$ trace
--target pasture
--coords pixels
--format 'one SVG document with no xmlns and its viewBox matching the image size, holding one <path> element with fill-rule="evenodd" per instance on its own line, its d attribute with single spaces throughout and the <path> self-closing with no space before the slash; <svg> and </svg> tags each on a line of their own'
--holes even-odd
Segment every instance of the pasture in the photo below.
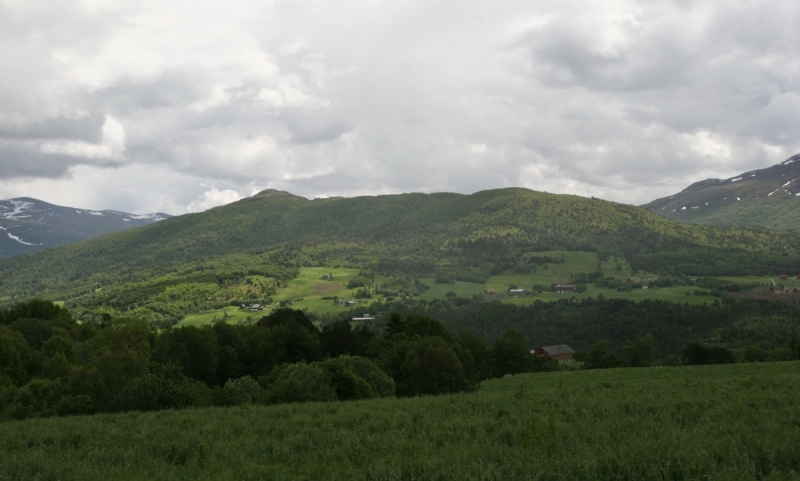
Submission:
<svg viewBox="0 0 800 481">
<path fill-rule="evenodd" d="M 693 304 L 712 303 L 719 298 L 708 295 L 695 295 L 695 291 L 704 289 L 691 286 L 661 288 L 657 290 L 634 289 L 628 292 L 596 287 L 590 282 L 585 293 L 564 293 L 542 292 L 536 295 L 513 298 L 506 295 L 509 286 L 513 285 L 530 290 L 535 284 L 547 288 L 552 284 L 570 284 L 574 282 L 571 277 L 578 274 L 594 272 L 601 268 L 604 274 L 621 280 L 630 279 L 635 282 L 652 275 L 644 273 L 632 274 L 627 261 L 612 256 L 602 263 L 594 252 L 549 251 L 527 254 L 531 256 L 543 255 L 563 259 L 562 263 L 538 265 L 536 271 L 524 274 L 512 273 L 491 276 L 485 284 L 457 281 L 450 284 L 437 284 L 434 278 L 421 278 L 420 281 L 431 288 L 418 297 L 425 300 L 444 299 L 450 291 L 461 297 L 468 297 L 495 289 L 495 294 L 487 295 L 487 300 L 499 300 L 513 304 L 528 305 L 537 300 L 549 302 L 568 297 L 585 298 L 603 296 L 607 298 L 619 298 L 635 300 L 654 299 Z M 273 303 L 257 314 L 231 306 L 189 315 L 176 325 L 204 325 L 223 318 L 232 323 L 245 322 L 252 316 L 258 318 L 269 313 L 280 302 L 291 302 L 290 307 L 320 313 L 340 312 L 349 308 L 322 297 L 354 298 L 356 289 L 346 289 L 348 282 L 358 275 L 359 269 L 320 267 L 302 267 L 298 277 L 277 288 L 275 294 L 271 296 Z M 253 291 L 253 286 L 265 286 L 275 284 L 275 279 L 258 276 L 249 276 L 248 281 L 229 287 L 220 292 L 233 299 Z M 779 281 L 779 275 L 772 276 L 719 277 L 719 279 L 746 285 L 754 283 L 771 285 L 771 280 Z M 378 298 L 363 299 L 359 306 L 367 305 Z M 791 279 L 782 283 L 791 286 L 800 283 Z M 321 279 L 324 274 L 334 275 L 332 280 Z"/>
<path fill-rule="evenodd" d="M 485 286 L 481 284 L 473 283 L 469 282 L 455 281 L 451 284 L 444 284 L 436 283 L 434 278 L 421 278 L 420 281 L 431 288 L 417 298 L 428 300 L 437 299 L 445 299 L 448 292 L 453 292 L 459 297 L 470 297 L 476 294 L 480 294 L 484 292 Z"/>
<path fill-rule="evenodd" d="M 221 308 L 223 309 L 188 315 L 174 327 L 193 326 L 197 326 L 211 324 L 216 321 L 224 321 L 232 324 L 236 324 L 260 318 L 262 316 L 268 314 L 269 310 L 258 312 L 251 312 L 249 310 L 243 310 L 234 306 Z"/>
<path fill-rule="evenodd" d="M 267 406 L 252 406 L 27 420 L 0 424 L 0 480 L 215 480 L 473 480 L 800 480 L 800 362 L 659 368 L 643 368 L 525 374 L 484 382 L 477 393 L 432 397 Z"/>
</svg>

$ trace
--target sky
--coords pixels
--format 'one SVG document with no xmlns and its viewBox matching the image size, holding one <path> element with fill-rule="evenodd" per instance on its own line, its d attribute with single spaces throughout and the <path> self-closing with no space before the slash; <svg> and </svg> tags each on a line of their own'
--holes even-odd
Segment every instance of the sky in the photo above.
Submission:
<svg viewBox="0 0 800 481">
<path fill-rule="evenodd" d="M 600 198 L 637 205 L 672 194 L 704 178 L 723 178 L 775 164 L 800 151 L 800 3 L 795 0 L 562 0 L 488 1 L 466 0 L 209 1 L 205 0 L 0 0 L 0 199 L 27 196 L 66 206 L 143 213 L 160 211 L 176 215 L 222 205 L 270 188 L 310 198 L 420 192 L 471 192 L 511 186 Z"/>
</svg>

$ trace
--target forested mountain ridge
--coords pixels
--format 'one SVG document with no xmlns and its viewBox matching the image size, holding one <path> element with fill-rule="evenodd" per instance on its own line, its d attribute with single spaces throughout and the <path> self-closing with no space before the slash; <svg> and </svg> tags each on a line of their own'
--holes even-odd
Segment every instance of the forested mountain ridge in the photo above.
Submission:
<svg viewBox="0 0 800 481">
<path fill-rule="evenodd" d="M 94 305 L 103 305 L 99 297 L 113 295 L 113 302 L 126 305 L 149 295 L 164 295 L 169 286 L 184 283 L 201 292 L 227 280 L 255 274 L 290 279 L 300 266 L 340 265 L 418 277 L 436 275 L 480 282 L 492 273 L 520 266 L 526 253 L 556 249 L 589 251 L 626 257 L 635 269 L 714 273 L 741 275 L 757 268 L 781 270 L 785 264 L 797 265 L 798 247 L 795 232 L 775 232 L 764 229 L 727 229 L 679 223 L 629 205 L 569 195 L 555 195 L 511 187 L 472 194 L 409 194 L 311 200 L 272 189 L 246 199 L 201 213 L 175 217 L 150 225 L 24 256 L 0 260 L 0 296 L 5 302 L 38 296 L 56 299 L 94 298 Z"/>
<path fill-rule="evenodd" d="M 98 211 L 54 205 L 40 200 L 27 197 L 0 200 L 0 259 L 33 252 L 80 241 L 117 231 L 151 224 L 170 217 L 168 214 L 160 213 L 137 215 L 111 210 Z"/>
<path fill-rule="evenodd" d="M 776 165 L 763 169 L 750 171 L 727 179 L 707 179 L 693 184 L 681 192 L 668 197 L 658 199 L 642 206 L 649 211 L 669 218 L 686 222 L 719 226 L 759 226 L 775 229 L 800 229 L 800 153 Z"/>
</svg>

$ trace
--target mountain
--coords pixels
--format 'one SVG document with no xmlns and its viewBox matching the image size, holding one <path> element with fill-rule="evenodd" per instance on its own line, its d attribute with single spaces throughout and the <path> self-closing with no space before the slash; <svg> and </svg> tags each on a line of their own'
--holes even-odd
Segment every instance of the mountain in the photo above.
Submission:
<svg viewBox="0 0 800 481">
<path fill-rule="evenodd" d="M 0 302 L 8 303 L 35 296 L 64 301 L 80 318 L 82 309 L 135 315 L 150 319 L 175 319 L 204 305 L 213 292 L 244 281 L 247 276 L 262 275 L 280 282 L 296 277 L 300 266 L 346 267 L 374 272 L 391 279 L 429 277 L 441 277 L 483 283 L 490 276 L 527 266 L 538 252 L 557 250 L 597 252 L 599 260 L 611 256 L 627 259 L 634 271 L 685 273 L 695 275 L 743 275 L 757 272 L 793 271 L 798 262 L 797 232 L 747 228 L 726 229 L 682 223 L 661 217 L 638 207 L 569 195 L 554 195 L 514 187 L 466 195 L 450 193 L 386 195 L 349 198 L 309 199 L 271 189 L 246 199 L 200 213 L 173 217 L 153 224 L 31 254 L 0 260 Z M 178 300 L 189 299 L 179 308 Z M 587 273 L 598 267 L 589 264 Z"/>
<path fill-rule="evenodd" d="M 111 210 L 97 211 L 59 206 L 28 197 L 22 197 L 6 200 L 0 200 L 0 259 L 37 251 L 53 247 L 85 240 L 120 230 L 147 225 L 171 217 L 163 213 L 136 215 Z"/>
<path fill-rule="evenodd" d="M 765 169 L 751 171 L 726 179 L 708 179 L 693 184 L 678 194 L 655 200 L 642 206 L 653 213 L 684 222 L 721 226 L 760 226 L 775 229 L 800 229 L 800 153 L 781 163 Z"/>
</svg>

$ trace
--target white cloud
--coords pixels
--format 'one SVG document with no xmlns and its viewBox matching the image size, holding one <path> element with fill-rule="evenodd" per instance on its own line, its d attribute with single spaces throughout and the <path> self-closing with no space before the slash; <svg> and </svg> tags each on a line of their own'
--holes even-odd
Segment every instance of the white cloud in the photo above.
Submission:
<svg viewBox="0 0 800 481">
<path fill-rule="evenodd" d="M 212 184 L 222 193 L 275 187 L 309 197 L 445 190 L 464 192 L 518 185 L 549 191 L 591 195 L 641 204 L 709 176 L 725 178 L 781 161 L 800 150 L 800 4 L 783 0 L 746 1 L 512 0 L 498 3 L 446 0 L 398 2 L 243 0 L 234 7 L 210 0 L 28 1 L 0 1 L 0 163 L 0 196 L 60 192 L 55 204 L 90 202 L 93 207 L 145 212 L 156 208 L 176 213 L 213 204 L 204 196 Z M 105 187 L 126 180 L 124 195 Z"/>
<path fill-rule="evenodd" d="M 192 202 L 186 206 L 186 212 L 200 212 L 215 207 L 224 205 L 241 199 L 242 197 L 236 191 L 228 189 L 220 191 L 215 187 L 212 186 L 212 188 L 203 193 L 203 199 Z"/>
<path fill-rule="evenodd" d="M 62 154 L 73 157 L 79 157 L 87 159 L 101 159 L 124 160 L 125 145 L 126 137 L 125 130 L 121 124 L 110 116 L 106 116 L 102 129 L 102 141 L 99 145 L 80 141 L 53 141 L 43 143 L 40 147 L 41 152 L 47 154 Z"/>
</svg>

